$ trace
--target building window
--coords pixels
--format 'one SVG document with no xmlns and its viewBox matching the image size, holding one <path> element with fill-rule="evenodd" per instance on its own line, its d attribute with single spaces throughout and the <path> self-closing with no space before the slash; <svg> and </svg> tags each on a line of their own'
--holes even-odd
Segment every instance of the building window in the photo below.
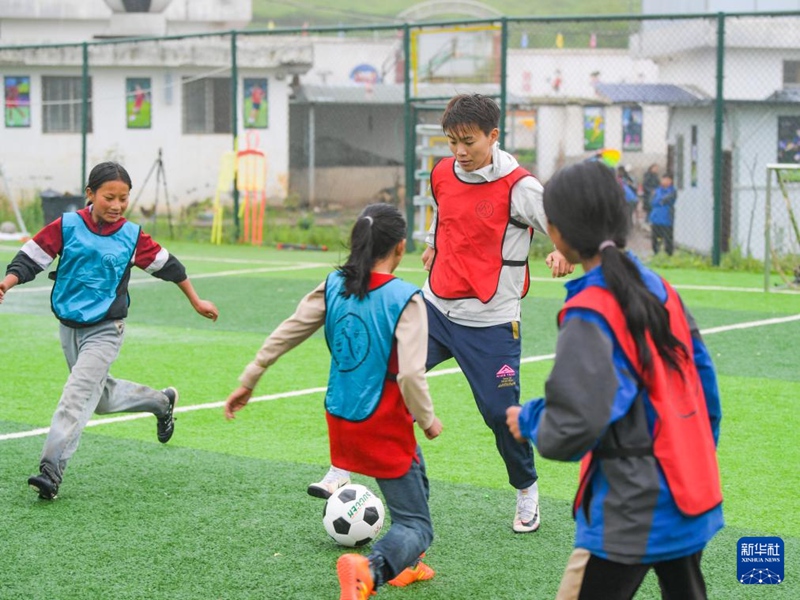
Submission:
<svg viewBox="0 0 800 600">
<path fill-rule="evenodd" d="M 43 133 L 82 133 L 83 98 L 81 77 L 42 76 L 43 123 Z M 87 127 L 87 132 L 92 132 L 92 107 L 91 103 L 92 93 L 91 77 L 89 78 L 87 94 L 88 98 Z"/>
<path fill-rule="evenodd" d="M 784 86 L 800 86 L 800 61 L 783 61 L 783 82 Z"/>
<path fill-rule="evenodd" d="M 684 189 L 684 135 L 678 135 L 676 139 L 675 160 L 675 167 L 674 180 L 676 188 L 680 190 Z"/>
<path fill-rule="evenodd" d="M 207 78 L 196 80 L 189 78 L 184 78 L 183 93 L 183 132 L 189 134 L 201 134 L 228 133 L 232 132 L 231 122 L 232 118 L 231 78 Z"/>
</svg>

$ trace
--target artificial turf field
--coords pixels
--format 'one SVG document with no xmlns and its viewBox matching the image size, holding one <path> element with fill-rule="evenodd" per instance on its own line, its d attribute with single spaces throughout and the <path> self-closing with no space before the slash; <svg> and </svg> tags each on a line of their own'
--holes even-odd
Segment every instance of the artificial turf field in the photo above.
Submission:
<svg viewBox="0 0 800 600">
<path fill-rule="evenodd" d="M 221 311 L 217 324 L 198 317 L 175 286 L 136 272 L 130 289 L 132 302 L 124 347 L 111 373 L 159 388 L 174 384 L 180 392 L 176 433 L 168 445 L 158 444 L 154 416 L 118 415 L 94 418 L 69 465 L 56 502 L 40 501 L 25 482 L 36 470 L 44 436 L 67 374 L 58 338 L 58 325 L 49 308 L 50 281 L 43 276 L 8 293 L 0 311 L 0 599 L 168 599 L 173 600 L 338 598 L 334 562 L 344 550 L 327 537 L 321 522 L 322 501 L 306 496 L 305 487 L 325 473 L 328 463 L 323 400 L 329 358 L 321 331 L 280 360 L 262 379 L 254 401 L 232 422 L 224 421 L 221 404 L 266 336 L 344 256 L 344 252 L 296 252 L 247 247 L 166 243 L 186 265 L 200 296 L 215 302 Z M 724 409 L 719 450 L 726 524 L 704 552 L 703 563 L 710 598 L 800 598 L 800 517 L 798 511 L 797 403 L 800 398 L 800 294 L 759 292 L 764 278 L 753 273 L 677 270 L 661 271 L 677 288 L 701 327 L 717 367 Z M 445 431 L 433 442 L 419 435 L 431 481 L 431 506 L 436 538 L 425 560 L 438 572 L 434 580 L 405 589 L 381 588 L 379 598 L 452 599 L 553 599 L 574 539 L 570 507 L 577 481 L 577 465 L 538 459 L 543 526 L 534 534 L 511 533 L 515 499 L 491 435 L 475 408 L 467 383 L 450 362 L 430 373 L 430 388 Z M 556 338 L 555 316 L 563 298 L 562 282 L 549 280 L 543 265 L 535 261 L 531 293 L 523 302 L 522 399 L 541 396 Z M 744 536 L 780 536 L 785 543 L 785 581 L 777 586 L 740 585 L 736 574 L 737 540 Z M 418 254 L 409 254 L 397 274 L 420 285 L 424 279 Z M 659 598 L 657 582 L 650 574 L 636 598 Z M 19 247 L 10 242 L 0 243 L 0 263 L 6 265 Z M 356 475 L 353 479 L 377 491 L 374 480 Z"/>
</svg>

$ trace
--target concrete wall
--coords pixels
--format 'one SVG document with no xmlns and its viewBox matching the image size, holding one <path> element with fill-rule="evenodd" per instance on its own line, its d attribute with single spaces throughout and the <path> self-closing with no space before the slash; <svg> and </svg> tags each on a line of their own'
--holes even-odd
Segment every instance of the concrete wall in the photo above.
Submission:
<svg viewBox="0 0 800 600">
<path fill-rule="evenodd" d="M 360 167 L 345 166 L 341 167 L 317 167 L 314 172 L 315 198 L 310 206 L 334 208 L 337 206 L 360 207 L 372 202 L 388 200 L 379 194 L 384 188 L 392 188 L 404 180 L 404 170 L 403 166 L 369 167 Z M 292 169 L 292 193 L 301 198 L 310 198 L 308 169 Z M 403 198 L 401 193 L 401 203 Z"/>
<path fill-rule="evenodd" d="M 99 36 L 155 36 L 192 33 L 203 31 L 226 31 L 247 26 L 252 17 L 252 0 L 172 0 L 162 12 L 126 14 L 115 13 L 104 0 L 4 0 L 0 5 L 0 44 L 76 42 L 80 42 Z"/>
<path fill-rule="evenodd" d="M 584 150 L 583 127 L 583 107 L 578 105 L 553 106 L 540 106 L 537 111 L 537 176 L 545 182 L 561 167 L 590 157 L 595 152 Z M 668 145 L 667 132 L 669 120 L 669 108 L 658 105 L 642 105 L 643 122 L 642 149 L 638 151 L 624 151 L 621 160 L 621 164 L 630 166 L 631 173 L 639 182 L 648 166 L 654 163 L 665 165 Z M 604 107 L 605 115 L 605 147 L 622 149 L 622 106 L 610 105 Z"/>
<path fill-rule="evenodd" d="M 726 108 L 723 147 L 732 153 L 732 176 L 731 235 L 730 246 L 759 259 L 764 258 L 764 235 L 766 183 L 766 164 L 776 163 L 778 148 L 778 116 L 800 116 L 800 106 L 793 105 L 778 106 L 730 104 Z M 710 254 L 713 242 L 713 164 L 714 118 L 713 108 L 675 109 L 669 134 L 670 141 L 674 143 L 679 135 L 684 136 L 684 185 L 677 193 L 675 237 L 677 244 Z M 777 187 L 773 184 L 772 195 L 774 228 L 783 228 L 785 241 L 789 225 L 784 201 Z M 697 152 L 698 170 L 697 187 L 691 185 L 691 125 L 698 126 L 698 145 Z M 790 196 L 794 205 L 795 215 L 800 214 L 800 192 L 795 184 Z"/>
<path fill-rule="evenodd" d="M 180 84 L 183 77 L 200 75 L 200 69 L 126 68 L 97 68 L 92 70 L 93 107 L 92 114 L 93 132 L 87 136 L 87 171 L 96 163 L 105 160 L 117 160 L 129 170 L 133 179 L 135 198 L 161 147 L 171 204 L 183 205 L 215 196 L 221 155 L 233 149 L 233 134 L 184 134 L 182 124 L 184 87 Z M 41 77 L 45 74 L 80 75 L 77 69 L 12 68 L 4 67 L 0 75 L 27 75 L 31 76 L 32 126 L 28 128 L 6 128 L 4 122 L 0 122 L 0 132 L 5 150 L 0 157 L 3 172 L 13 194 L 31 199 L 37 190 L 52 188 L 60 192 L 78 193 L 81 189 L 81 133 L 42 133 Z M 266 153 L 268 162 L 267 193 L 269 197 L 284 198 L 288 187 L 288 96 L 290 92 L 287 80 L 268 76 L 269 128 L 257 130 L 257 147 Z M 152 127 L 148 129 L 127 129 L 124 80 L 128 77 L 150 77 L 152 81 Z M 265 77 L 264 72 L 240 70 L 240 77 Z M 247 140 L 238 108 L 241 148 Z M 156 179 L 153 175 L 148 185 L 150 197 L 155 190 Z M 153 202 L 142 196 L 141 203 L 147 207 Z M 240 105 L 243 92 L 241 81 L 238 92 Z M 165 209 L 163 192 L 159 208 Z"/>
<path fill-rule="evenodd" d="M 596 96 L 593 84 L 593 73 L 599 73 L 598 80 L 607 83 L 651 83 L 658 82 L 658 67 L 651 59 L 632 57 L 626 49 L 510 49 L 508 57 L 508 92 L 522 97 L 569 98 L 592 98 Z M 558 90 L 554 90 L 553 83 L 557 71 L 560 72 L 561 84 Z"/>
<path fill-rule="evenodd" d="M 382 77 L 383 83 L 401 83 L 396 81 L 395 60 L 396 52 L 402 52 L 402 39 L 391 37 L 373 39 L 361 37 L 357 38 L 323 37 L 317 36 L 313 38 L 314 48 L 314 59 L 312 68 L 305 74 L 300 77 L 300 83 L 314 85 L 345 85 L 351 83 L 350 75 L 355 67 L 365 64 L 372 66 Z"/>
</svg>

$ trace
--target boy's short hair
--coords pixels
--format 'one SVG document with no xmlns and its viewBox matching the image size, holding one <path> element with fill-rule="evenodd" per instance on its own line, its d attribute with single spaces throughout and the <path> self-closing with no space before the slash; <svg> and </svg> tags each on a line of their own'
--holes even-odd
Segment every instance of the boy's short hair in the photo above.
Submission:
<svg viewBox="0 0 800 600">
<path fill-rule="evenodd" d="M 668 178 L 672 180 L 673 178 L 673 176 L 671 172 L 664 172 L 661 177 L 664 178 Z"/>
<path fill-rule="evenodd" d="M 442 117 L 441 124 L 444 132 L 453 132 L 473 127 L 477 127 L 487 135 L 494 129 L 499 128 L 500 110 L 496 102 L 490 98 L 479 94 L 462 94 L 454 97 L 449 101 Z"/>
</svg>

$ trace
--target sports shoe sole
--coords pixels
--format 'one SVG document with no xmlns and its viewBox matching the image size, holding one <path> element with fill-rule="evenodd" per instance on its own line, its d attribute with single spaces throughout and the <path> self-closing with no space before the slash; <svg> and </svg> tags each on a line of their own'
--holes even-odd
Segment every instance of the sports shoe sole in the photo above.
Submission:
<svg viewBox="0 0 800 600">
<path fill-rule="evenodd" d="M 324 488 L 314 485 L 309 485 L 307 489 L 307 494 L 313 497 L 327 500 L 333 494 Z"/>
<path fill-rule="evenodd" d="M 396 587 L 405 587 L 414 583 L 418 582 L 431 580 L 435 575 L 435 571 L 430 567 L 421 562 L 414 568 L 406 568 L 394 578 L 388 581 L 387 584 Z"/>
<path fill-rule="evenodd" d="M 350 554 L 346 554 L 339 557 L 337 564 L 337 574 L 341 589 L 340 600 L 362 600 L 374 594 L 373 583 L 369 571 L 368 562 L 366 558 L 361 556 Z M 366 568 L 363 566 L 366 562 Z"/>
<path fill-rule="evenodd" d="M 174 394 L 174 400 L 175 401 L 171 402 L 170 413 L 172 420 L 172 427 L 169 433 L 163 438 L 159 435 L 157 435 L 158 441 L 164 444 L 170 441 L 171 437 L 174 435 L 175 425 L 174 409 L 178 402 L 179 398 L 179 394 L 177 389 L 173 387 L 168 387 L 161 391 L 166 394 L 167 391 L 172 391 Z"/>
<path fill-rule="evenodd" d="M 55 486 L 55 490 L 38 480 L 40 476 L 33 476 L 28 479 L 29 486 L 38 493 L 39 498 L 46 500 L 53 500 L 57 498 L 58 492 L 58 486 Z"/>
</svg>

